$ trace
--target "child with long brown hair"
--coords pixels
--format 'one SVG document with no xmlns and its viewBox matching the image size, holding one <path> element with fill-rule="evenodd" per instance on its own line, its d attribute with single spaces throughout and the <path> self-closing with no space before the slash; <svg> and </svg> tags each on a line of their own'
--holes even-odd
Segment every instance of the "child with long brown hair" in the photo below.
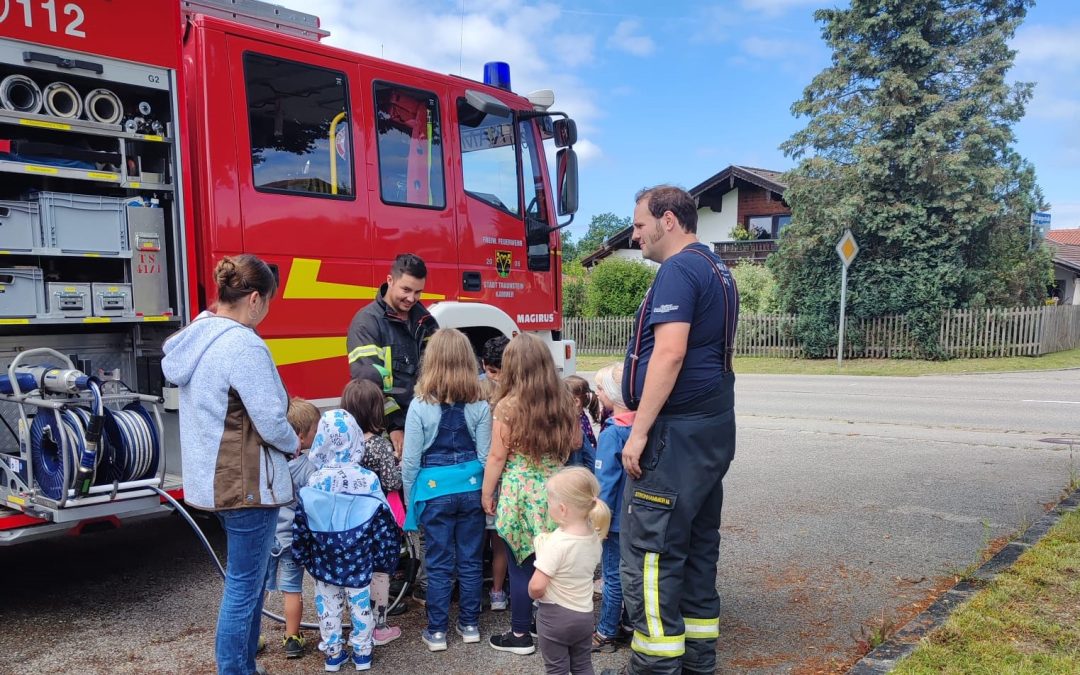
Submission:
<svg viewBox="0 0 1080 675">
<path fill-rule="evenodd" d="M 591 637 L 593 630 L 593 572 L 602 557 L 601 540 L 607 536 L 611 515 L 607 505 L 599 498 L 600 486 L 592 473 L 581 467 L 568 467 L 553 475 L 546 484 L 549 513 L 558 526 L 553 532 L 537 535 L 535 543 L 536 550 L 535 571 L 529 583 L 529 596 L 539 601 L 536 624 L 541 651 L 547 673 L 573 673 L 577 675 L 592 675 L 591 652 Z"/>
<path fill-rule="evenodd" d="M 507 633 L 490 637 L 490 645 L 497 650 L 524 655 L 534 653 L 535 647 L 531 634 L 532 607 L 527 588 L 533 571 L 535 535 L 556 529 L 549 515 L 544 486 L 547 480 L 564 464 L 570 453 L 579 446 L 581 435 L 575 403 L 569 390 L 559 378 L 547 345 L 537 337 L 524 333 L 511 340 L 504 353 L 493 417 L 491 450 L 484 470 L 483 499 L 485 512 L 496 515 L 496 529 L 509 553 L 511 628 Z M 495 490 L 501 477 L 502 483 L 496 505 Z"/>
<path fill-rule="evenodd" d="M 577 375 L 566 377 L 564 381 L 574 397 L 578 407 L 579 421 L 582 431 L 582 439 L 580 447 L 571 454 L 567 462 L 567 466 L 581 466 L 593 472 L 596 456 L 596 437 L 592 426 L 592 422 L 600 423 L 602 410 L 601 403 L 591 388 L 587 380 Z"/>
<path fill-rule="evenodd" d="M 476 356 L 466 335 L 454 329 L 441 329 L 430 339 L 422 360 L 421 374 L 406 419 L 402 466 L 402 475 L 408 512 L 405 528 L 408 532 L 423 526 L 425 542 L 425 564 L 428 576 L 426 603 L 428 624 L 421 637 L 431 652 L 447 649 L 448 614 L 454 577 L 458 580 L 460 610 L 456 629 L 466 643 L 480 642 L 478 625 L 482 599 L 482 552 L 485 524 L 480 485 L 491 437 L 491 412 L 487 401 L 482 398 Z"/>
</svg>

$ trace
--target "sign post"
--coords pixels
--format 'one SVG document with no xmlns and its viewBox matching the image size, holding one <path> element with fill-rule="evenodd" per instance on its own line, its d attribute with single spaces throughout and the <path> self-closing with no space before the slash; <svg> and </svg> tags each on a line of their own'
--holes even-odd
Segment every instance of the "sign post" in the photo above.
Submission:
<svg viewBox="0 0 1080 675">
<path fill-rule="evenodd" d="M 1033 247 L 1038 246 L 1045 238 L 1051 227 L 1051 213 L 1047 212 L 1036 212 L 1032 214 L 1031 220 L 1033 232 L 1033 239 L 1032 243 Z"/>
<path fill-rule="evenodd" d="M 848 228 L 835 247 L 838 255 L 843 263 L 842 272 L 839 326 L 839 334 L 837 356 L 838 368 L 842 367 L 842 363 L 844 344 L 845 318 L 846 310 L 846 295 L 848 268 L 858 253 L 859 248 L 850 230 Z"/>
</svg>

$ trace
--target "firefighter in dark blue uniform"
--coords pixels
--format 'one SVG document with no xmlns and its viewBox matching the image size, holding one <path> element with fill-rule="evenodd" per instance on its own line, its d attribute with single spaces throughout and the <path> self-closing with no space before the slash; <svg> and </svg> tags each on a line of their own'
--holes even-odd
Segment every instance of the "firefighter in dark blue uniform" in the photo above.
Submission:
<svg viewBox="0 0 1080 675">
<path fill-rule="evenodd" d="M 621 546 L 623 598 L 633 623 L 632 656 L 626 670 L 631 673 L 692 673 L 715 671 L 715 647 L 719 632 L 719 597 L 715 587 L 719 551 L 723 479 L 734 456 L 735 432 L 732 356 L 739 304 L 737 289 L 728 269 L 710 248 L 696 239 L 697 205 L 685 190 L 662 185 L 637 194 L 632 238 L 640 244 L 644 257 L 662 264 L 638 311 L 624 369 L 624 400 L 637 411 L 630 437 L 621 455 L 629 478 L 625 486 Z"/>
</svg>

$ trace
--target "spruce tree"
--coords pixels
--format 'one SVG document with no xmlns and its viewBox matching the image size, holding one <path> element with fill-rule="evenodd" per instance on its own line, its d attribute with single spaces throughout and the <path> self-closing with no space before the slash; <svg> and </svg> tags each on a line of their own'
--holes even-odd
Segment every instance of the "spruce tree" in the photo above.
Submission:
<svg viewBox="0 0 1080 675">
<path fill-rule="evenodd" d="M 833 247 L 845 228 L 851 228 L 862 250 L 849 272 L 849 318 L 906 313 L 924 355 L 938 356 L 937 335 L 941 311 L 951 308 L 1032 304 L 1043 299 L 1049 266 L 1048 254 L 1030 248 L 1029 216 L 1042 202 L 1032 166 L 1014 150 L 1013 125 L 1022 118 L 1034 84 L 1005 82 L 1016 53 L 1007 46 L 1033 0 L 852 0 L 849 9 L 823 9 L 814 14 L 833 53 L 831 65 L 816 76 L 792 108 L 793 114 L 808 118 L 808 124 L 781 146 L 786 155 L 801 161 L 788 175 L 785 199 L 792 207 L 793 223 L 783 234 L 779 252 L 769 261 L 777 277 L 782 308 L 802 315 L 796 330 L 810 353 L 821 356 L 835 341 L 839 299 L 839 262 Z"/>
</svg>

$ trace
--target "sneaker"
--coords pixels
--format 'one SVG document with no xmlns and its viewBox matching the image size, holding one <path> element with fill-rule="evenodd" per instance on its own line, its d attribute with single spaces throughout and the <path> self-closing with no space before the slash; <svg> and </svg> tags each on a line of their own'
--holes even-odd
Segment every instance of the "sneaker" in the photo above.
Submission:
<svg viewBox="0 0 1080 675">
<path fill-rule="evenodd" d="M 371 669 L 372 659 L 372 654 L 364 655 L 353 652 L 352 658 L 356 671 L 365 671 Z"/>
<path fill-rule="evenodd" d="M 615 639 L 606 637 L 595 631 L 592 636 L 591 645 L 591 651 L 594 653 L 614 653 L 617 649 L 617 643 Z"/>
<path fill-rule="evenodd" d="M 286 658 L 298 658 L 304 655 L 305 640 L 302 635 L 297 634 L 284 637 L 282 642 Z"/>
<path fill-rule="evenodd" d="M 426 589 L 424 588 L 418 587 L 413 590 L 411 597 L 412 599 L 422 606 L 426 606 Z"/>
<path fill-rule="evenodd" d="M 462 637 L 464 643 L 480 643 L 480 634 L 477 626 L 473 625 L 469 625 L 463 626 L 459 625 L 455 627 L 457 631 Z"/>
<path fill-rule="evenodd" d="M 422 633 L 421 638 L 431 652 L 444 651 L 447 649 L 446 633 L 439 631 L 430 631 L 426 628 Z"/>
<path fill-rule="evenodd" d="M 508 604 L 508 597 L 506 591 L 490 591 L 490 606 L 492 611 L 506 611 Z"/>
<path fill-rule="evenodd" d="M 400 627 L 393 627 L 385 625 L 375 627 L 373 634 L 373 644 L 379 646 L 387 644 L 401 637 L 402 631 Z"/>
<path fill-rule="evenodd" d="M 328 654 L 325 659 L 325 671 L 330 672 L 338 672 L 342 664 L 343 664 L 349 659 L 349 655 L 346 649 L 342 648 L 334 654 Z"/>
<path fill-rule="evenodd" d="M 536 649 L 532 636 L 528 635 L 516 636 L 512 630 L 509 630 L 502 634 L 493 635 L 489 639 L 489 643 L 492 648 L 496 650 L 522 655 L 529 655 L 534 653 Z"/>
<path fill-rule="evenodd" d="M 408 605 L 404 597 L 402 599 L 387 610 L 386 614 L 391 617 L 400 616 L 408 611 Z"/>
</svg>

